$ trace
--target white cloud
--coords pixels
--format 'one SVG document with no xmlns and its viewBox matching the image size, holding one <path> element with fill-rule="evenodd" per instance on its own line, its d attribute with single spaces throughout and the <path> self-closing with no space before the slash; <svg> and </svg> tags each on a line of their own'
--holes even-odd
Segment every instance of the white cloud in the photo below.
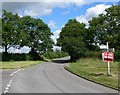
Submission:
<svg viewBox="0 0 120 95">
<path fill-rule="evenodd" d="M 72 5 L 72 4 L 76 6 L 81 6 L 85 4 L 87 4 L 87 2 L 83 0 L 73 0 L 75 1 L 71 0 L 42 0 L 38 2 L 33 1 L 35 2 L 26 2 L 28 1 L 24 2 L 25 1 L 21 2 L 23 1 L 17 2 L 3 2 L 2 5 L 2 9 L 15 13 L 19 13 L 18 14 L 23 16 L 25 15 L 29 15 L 35 17 L 47 15 L 51 14 L 54 8 L 58 7 L 59 8 L 66 8 Z"/>
<path fill-rule="evenodd" d="M 25 46 L 19 49 L 13 48 L 15 47 L 10 47 L 8 50 L 9 53 L 29 53 L 30 49 L 29 47 Z M 3 52 L 5 50 L 3 49 L 1 52 Z"/>
<path fill-rule="evenodd" d="M 21 53 L 30 53 L 28 52 L 32 49 L 27 46 L 25 46 L 20 49 L 21 51 Z"/>
<path fill-rule="evenodd" d="M 24 15 L 35 16 L 39 15 L 38 14 L 32 11 L 26 10 L 24 10 Z"/>
<path fill-rule="evenodd" d="M 76 20 L 82 23 L 85 23 L 87 28 L 88 26 L 89 28 L 89 24 L 88 21 L 92 19 L 92 17 L 98 17 L 99 14 L 105 13 L 105 9 L 111 7 L 111 5 L 110 5 L 99 4 L 99 5 L 94 6 L 96 7 L 92 7 L 88 9 L 87 10 L 85 15 L 81 15 L 76 17 Z"/>
<path fill-rule="evenodd" d="M 57 43 L 57 39 L 59 38 L 59 33 L 60 35 L 61 30 L 56 30 L 58 31 L 53 32 L 53 35 L 51 37 L 54 42 Z"/>
<path fill-rule="evenodd" d="M 59 35 L 61 31 L 62 30 L 58 30 L 52 33 L 54 34 L 51 36 L 51 38 L 55 43 L 56 45 L 57 41 L 58 37 L 59 39 Z M 53 50 L 56 51 L 57 50 L 61 50 L 61 47 L 57 46 L 53 46 Z"/>
<path fill-rule="evenodd" d="M 50 20 L 48 24 L 48 26 L 54 29 L 56 29 L 57 28 L 55 22 L 52 20 Z"/>
<path fill-rule="evenodd" d="M 53 51 L 60 50 L 61 50 L 61 47 L 57 46 L 53 46 Z"/>
</svg>

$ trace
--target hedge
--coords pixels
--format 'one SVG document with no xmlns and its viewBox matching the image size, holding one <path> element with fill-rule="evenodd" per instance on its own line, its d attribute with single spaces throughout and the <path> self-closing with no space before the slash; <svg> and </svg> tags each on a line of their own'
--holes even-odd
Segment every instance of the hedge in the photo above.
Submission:
<svg viewBox="0 0 120 95">
<path fill-rule="evenodd" d="M 102 51 L 88 51 L 85 53 L 85 57 L 90 58 L 95 58 L 102 59 Z M 118 51 L 114 52 L 114 61 L 120 61 L 120 50 L 116 50 Z"/>
<path fill-rule="evenodd" d="M 7 53 L 2 53 L 2 61 L 21 61 L 34 60 L 43 60 L 43 59 L 39 54 L 35 53 L 22 54 L 16 53 L 17 54 Z"/>
</svg>

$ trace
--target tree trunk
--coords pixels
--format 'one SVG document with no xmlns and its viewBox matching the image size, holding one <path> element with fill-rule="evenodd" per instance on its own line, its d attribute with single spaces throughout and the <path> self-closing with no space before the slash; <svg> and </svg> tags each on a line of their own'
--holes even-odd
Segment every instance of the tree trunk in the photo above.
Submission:
<svg viewBox="0 0 120 95">
<path fill-rule="evenodd" d="M 75 61 L 75 57 L 71 55 L 70 57 L 70 61 L 73 62 Z"/>
<path fill-rule="evenodd" d="M 35 51 L 35 49 L 33 48 L 31 48 L 31 52 L 34 53 Z"/>
<path fill-rule="evenodd" d="M 5 45 L 5 53 L 9 53 L 7 51 L 7 45 Z"/>
</svg>

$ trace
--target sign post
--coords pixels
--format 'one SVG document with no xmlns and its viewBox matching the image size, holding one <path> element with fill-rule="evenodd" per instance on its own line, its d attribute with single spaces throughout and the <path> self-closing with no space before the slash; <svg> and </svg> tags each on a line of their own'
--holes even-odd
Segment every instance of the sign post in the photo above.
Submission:
<svg viewBox="0 0 120 95">
<path fill-rule="evenodd" d="M 114 54 L 111 52 L 109 52 L 109 48 L 108 43 L 107 41 L 107 52 L 104 52 L 103 57 L 104 55 L 104 62 L 107 62 L 108 64 L 108 75 L 110 75 L 110 62 L 112 62 L 114 57 Z"/>
<path fill-rule="evenodd" d="M 107 61 L 108 63 L 108 75 L 110 75 L 110 65 L 109 61 Z M 108 51 L 109 53 L 109 46 L 107 41 L 107 53 Z M 107 54 L 107 58 L 108 56 L 108 52 Z"/>
</svg>

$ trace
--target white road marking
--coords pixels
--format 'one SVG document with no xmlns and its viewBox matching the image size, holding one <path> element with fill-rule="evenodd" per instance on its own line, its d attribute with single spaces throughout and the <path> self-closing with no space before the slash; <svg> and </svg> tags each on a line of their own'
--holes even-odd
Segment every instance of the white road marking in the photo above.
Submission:
<svg viewBox="0 0 120 95">
<path fill-rule="evenodd" d="M 5 94 L 9 91 L 7 90 L 5 90 L 4 93 Z"/>
<path fill-rule="evenodd" d="M 8 84 L 7 85 L 4 92 L 3 91 L 4 94 L 8 93 L 8 92 L 10 88 L 14 78 L 16 76 L 16 72 L 17 73 L 21 70 L 25 70 L 23 69 L 19 69 L 15 71 L 11 74 L 10 73 L 10 77 L 12 77 Z"/>
<path fill-rule="evenodd" d="M 15 75 L 15 74 L 21 70 L 22 69 L 18 69 L 18 70 L 14 72 L 11 74 L 10 75 L 11 77 Z"/>
<path fill-rule="evenodd" d="M 7 85 L 7 87 L 11 87 L 10 86 L 11 83 Z"/>
</svg>

